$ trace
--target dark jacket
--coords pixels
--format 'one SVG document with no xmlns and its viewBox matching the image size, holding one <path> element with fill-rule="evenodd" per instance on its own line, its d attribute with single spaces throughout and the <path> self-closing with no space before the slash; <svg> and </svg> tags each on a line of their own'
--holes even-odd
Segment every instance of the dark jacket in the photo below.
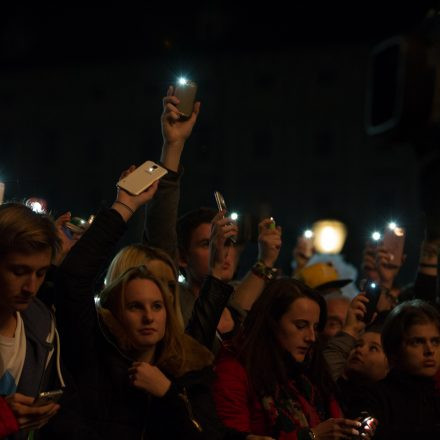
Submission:
<svg viewBox="0 0 440 440">
<path fill-rule="evenodd" d="M 207 277 L 201 289 L 199 297 L 196 299 L 190 291 L 183 284 L 179 285 L 180 302 L 187 333 L 207 348 L 217 353 L 219 347 L 219 342 L 216 338 L 217 326 L 224 308 L 227 306 L 234 289 L 230 286 L 212 277 Z M 171 171 L 160 180 L 159 186 L 154 198 L 146 205 L 143 241 L 147 245 L 159 248 L 169 253 L 178 268 L 178 247 L 176 227 L 178 216 L 178 208 L 180 196 L 180 182 L 183 171 L 181 167 L 178 173 Z M 241 311 L 230 304 L 229 308 L 237 329 L 241 320 Z"/>
<path fill-rule="evenodd" d="M 436 389 L 434 378 L 411 376 L 396 370 L 391 370 L 387 377 L 373 385 L 368 393 L 365 393 L 364 401 L 357 402 L 358 410 L 366 410 L 374 417 L 378 419 L 379 423 L 374 439 L 381 440 L 400 440 L 409 439 L 440 438 L 440 392 Z"/>
<path fill-rule="evenodd" d="M 154 439 L 182 438 L 189 439 L 216 439 L 223 435 L 222 427 L 216 416 L 210 393 L 211 372 L 209 368 L 201 371 L 191 372 L 179 378 L 169 377 L 172 382 L 172 386 L 163 398 L 157 398 L 129 385 L 128 369 L 134 361 L 121 352 L 111 337 L 101 330 L 102 323 L 98 318 L 94 302 L 93 291 L 94 281 L 102 264 L 113 251 L 114 245 L 125 229 L 125 224 L 119 214 L 113 210 L 105 210 L 97 215 L 93 224 L 71 251 L 60 267 L 57 276 L 57 311 L 61 337 L 66 347 L 66 360 L 77 382 L 84 407 L 85 414 L 89 422 L 104 439 L 135 439 L 139 438 Z M 193 422 L 194 418 L 203 428 L 203 432 L 199 431 Z"/>
</svg>

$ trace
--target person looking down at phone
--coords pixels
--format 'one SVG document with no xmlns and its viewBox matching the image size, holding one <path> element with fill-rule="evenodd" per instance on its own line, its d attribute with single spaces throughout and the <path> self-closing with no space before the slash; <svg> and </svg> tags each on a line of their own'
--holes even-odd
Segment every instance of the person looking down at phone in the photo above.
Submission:
<svg viewBox="0 0 440 440">
<path fill-rule="evenodd" d="M 440 431 L 440 391 L 435 385 L 435 376 L 440 367 L 440 314 L 434 307 L 421 300 L 412 300 L 400 304 L 391 311 L 385 321 L 382 331 L 382 345 L 390 365 L 390 372 L 384 379 L 371 386 L 369 391 L 365 393 L 363 401 L 357 402 L 358 409 L 367 411 L 380 422 L 374 439 L 395 440 L 421 438 L 438 438 Z"/>
<path fill-rule="evenodd" d="M 41 428 L 60 410 L 59 404 L 51 403 L 41 406 L 34 406 L 35 399 L 41 391 L 59 388 L 64 385 L 59 363 L 59 346 L 56 340 L 55 322 L 49 310 L 35 297 L 45 278 L 46 273 L 60 246 L 54 223 L 49 217 L 34 212 L 26 206 L 16 203 L 7 203 L 0 205 L 0 394 L 4 396 L 17 421 L 20 431 L 17 438 L 26 438 L 29 430 Z"/>
<path fill-rule="evenodd" d="M 111 208 L 98 213 L 93 223 L 65 258 L 57 273 L 57 287 L 64 295 L 57 295 L 56 311 L 60 326 L 60 335 L 66 346 L 66 359 L 77 382 L 85 414 L 98 435 L 107 439 L 136 438 L 161 439 L 165 438 L 206 439 L 228 438 L 228 433 L 217 419 L 210 394 L 212 354 L 189 336 L 185 335 L 176 315 L 172 294 L 167 286 L 146 267 L 154 264 L 153 258 L 143 266 L 135 266 L 115 277 L 95 299 L 94 286 L 102 265 L 115 246 L 115 238 L 125 231 L 127 222 L 137 210 L 153 197 L 157 189 L 157 182 L 149 188 L 139 195 L 131 195 L 120 189 Z M 129 169 L 122 176 L 128 175 Z"/>
<path fill-rule="evenodd" d="M 214 393 L 218 414 L 225 424 L 240 431 L 269 436 L 277 439 L 288 440 L 316 439 L 320 440 L 348 438 L 359 434 L 360 421 L 344 418 L 340 408 L 334 397 L 335 388 L 316 343 L 318 331 L 322 331 L 326 318 L 326 301 L 316 292 L 297 280 L 285 278 L 276 280 L 269 283 L 246 317 L 242 331 L 217 359 L 216 368 L 217 378 L 214 384 Z M 366 439 L 370 438 L 374 431 L 367 429 Z"/>
</svg>

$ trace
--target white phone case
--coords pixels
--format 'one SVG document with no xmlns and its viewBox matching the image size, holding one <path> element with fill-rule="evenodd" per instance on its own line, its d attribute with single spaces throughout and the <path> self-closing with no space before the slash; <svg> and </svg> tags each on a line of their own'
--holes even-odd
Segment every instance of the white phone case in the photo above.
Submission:
<svg viewBox="0 0 440 440">
<path fill-rule="evenodd" d="M 168 171 L 164 168 L 157 164 L 152 161 L 146 161 L 141 165 L 134 171 L 126 177 L 120 180 L 117 184 L 118 187 L 124 190 L 133 195 L 139 195 L 155 182 L 165 175 Z"/>
</svg>

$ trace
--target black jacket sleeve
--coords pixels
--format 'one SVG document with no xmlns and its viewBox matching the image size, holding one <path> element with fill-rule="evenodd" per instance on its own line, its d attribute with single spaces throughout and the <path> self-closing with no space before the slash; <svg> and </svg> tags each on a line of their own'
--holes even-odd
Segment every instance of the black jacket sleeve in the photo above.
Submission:
<svg viewBox="0 0 440 440">
<path fill-rule="evenodd" d="M 215 339 L 216 331 L 222 313 L 227 304 L 230 297 L 233 292 L 233 287 L 209 275 L 205 280 L 199 295 L 195 303 L 191 317 L 186 327 L 186 333 L 211 350 Z"/>
<path fill-rule="evenodd" d="M 85 362 L 84 357 L 87 353 L 94 352 L 95 348 L 98 322 L 94 300 L 94 284 L 102 267 L 114 250 L 115 245 L 126 230 L 126 225 L 122 218 L 116 210 L 108 209 L 100 212 L 90 227 L 79 241 L 71 250 L 56 273 L 56 303 L 57 324 L 63 344 L 63 355 L 69 368 L 74 372 L 80 363 Z"/>
</svg>

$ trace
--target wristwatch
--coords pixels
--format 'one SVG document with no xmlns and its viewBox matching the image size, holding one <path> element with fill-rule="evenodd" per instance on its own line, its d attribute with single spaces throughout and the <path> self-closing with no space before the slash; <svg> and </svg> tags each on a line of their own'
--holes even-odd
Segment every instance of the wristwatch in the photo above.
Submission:
<svg viewBox="0 0 440 440">
<path fill-rule="evenodd" d="M 257 276 L 268 281 L 270 281 L 276 278 L 278 270 L 275 268 L 271 268 L 267 266 L 261 261 L 257 261 L 252 268 L 252 272 Z"/>
</svg>

